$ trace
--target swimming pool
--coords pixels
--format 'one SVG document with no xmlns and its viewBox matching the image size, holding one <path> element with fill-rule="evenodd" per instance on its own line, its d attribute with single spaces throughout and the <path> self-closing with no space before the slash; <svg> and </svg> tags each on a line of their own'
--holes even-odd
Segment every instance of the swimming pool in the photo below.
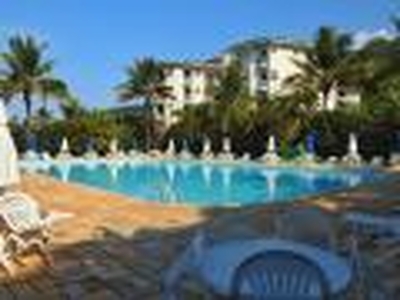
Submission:
<svg viewBox="0 0 400 300">
<path fill-rule="evenodd" d="M 64 181 L 71 182 L 76 182 L 127 195 L 138 199 L 166 203 L 181 203 L 205 207 L 218 206 L 239 206 L 277 202 L 291 201 L 308 196 L 355 186 L 361 183 L 377 180 L 381 175 L 366 169 L 348 170 L 328 168 L 322 169 L 311 169 L 291 167 L 268 168 L 261 164 L 249 163 L 235 163 L 229 164 L 198 161 L 165 161 L 133 162 L 88 162 L 77 163 L 57 163 L 48 165 L 45 172 Z"/>
</svg>

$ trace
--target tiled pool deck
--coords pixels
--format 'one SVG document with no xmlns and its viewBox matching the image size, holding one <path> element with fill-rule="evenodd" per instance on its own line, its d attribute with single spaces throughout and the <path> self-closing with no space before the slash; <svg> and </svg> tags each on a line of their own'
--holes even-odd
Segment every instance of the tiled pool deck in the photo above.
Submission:
<svg viewBox="0 0 400 300">
<path fill-rule="evenodd" d="M 22 189 L 37 199 L 46 210 L 55 210 L 73 213 L 74 217 L 60 221 L 53 226 L 51 247 L 54 263 L 53 268 L 47 268 L 36 254 L 27 254 L 23 259 L 24 265 L 15 265 L 15 274 L 12 278 L 0 271 L 0 299 L 160 299 L 160 280 L 163 272 L 185 245 L 198 227 L 207 227 L 214 235 L 223 237 L 242 236 L 248 234 L 260 234 L 265 236 L 273 231 L 272 215 L 285 207 L 280 206 L 222 209 L 200 209 L 178 206 L 171 206 L 135 201 L 126 197 L 108 193 L 82 186 L 62 183 L 42 175 L 24 175 Z M 299 206 L 315 203 L 335 213 L 355 206 L 365 209 L 384 209 L 393 205 L 398 205 L 400 198 L 400 176 L 394 175 L 393 179 L 349 192 L 320 197 L 303 202 Z M 391 279 L 400 279 L 400 272 L 393 275 Z"/>
</svg>

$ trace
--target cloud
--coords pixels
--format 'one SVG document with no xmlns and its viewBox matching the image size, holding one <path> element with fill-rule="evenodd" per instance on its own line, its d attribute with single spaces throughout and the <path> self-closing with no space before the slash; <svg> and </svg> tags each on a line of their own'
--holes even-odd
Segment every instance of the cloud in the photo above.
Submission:
<svg viewBox="0 0 400 300">
<path fill-rule="evenodd" d="M 353 40 L 354 48 L 356 49 L 360 49 L 370 41 L 373 39 L 378 38 L 382 38 L 387 39 L 389 40 L 394 38 L 394 33 L 387 29 L 380 29 L 376 30 L 365 30 L 359 31 L 354 34 L 353 35 Z"/>
</svg>

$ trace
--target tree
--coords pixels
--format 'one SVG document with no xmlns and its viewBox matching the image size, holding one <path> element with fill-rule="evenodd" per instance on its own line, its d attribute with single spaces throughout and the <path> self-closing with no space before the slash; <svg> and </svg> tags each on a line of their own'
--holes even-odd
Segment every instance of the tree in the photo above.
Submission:
<svg viewBox="0 0 400 300">
<path fill-rule="evenodd" d="M 35 96 L 40 96 L 44 99 L 48 97 L 56 98 L 61 100 L 67 98 L 69 94 L 67 86 L 63 81 L 52 76 L 54 64 L 52 60 L 45 58 L 44 53 L 47 48 L 46 44 L 37 42 L 31 35 L 24 36 L 17 35 L 12 37 L 8 41 L 8 51 L 1 54 L 0 74 L 2 83 L 0 85 L 3 95 L 5 94 L 9 100 L 20 99 L 24 102 L 27 121 L 32 115 L 32 101 Z"/>
<path fill-rule="evenodd" d="M 197 105 L 190 105 L 185 107 L 181 110 L 176 112 L 179 121 L 173 127 L 173 131 L 177 132 L 185 136 L 199 136 L 205 133 L 209 133 L 213 130 L 212 126 L 213 126 L 212 112 L 213 108 L 210 102 Z"/>
<path fill-rule="evenodd" d="M 1 79 L 0 77 L 0 99 L 1 99 L 6 103 L 8 103 L 11 99 L 14 93 L 13 88 L 10 83 L 11 82 L 7 81 L 3 76 Z"/>
<path fill-rule="evenodd" d="M 124 102 L 136 99 L 144 99 L 145 115 L 148 125 L 146 129 L 146 149 L 148 150 L 151 146 L 151 142 L 153 138 L 155 120 L 153 111 L 154 105 L 157 101 L 170 97 L 170 88 L 165 85 L 165 72 L 162 64 L 150 58 L 145 58 L 137 61 L 126 69 L 126 80 L 121 84 L 117 88 L 118 97 L 120 101 Z"/>
<path fill-rule="evenodd" d="M 213 86 L 211 86 L 211 95 L 215 101 L 214 106 L 214 111 L 215 121 L 220 123 L 220 129 L 223 134 L 227 134 L 229 131 L 229 126 L 230 120 L 235 119 L 232 112 L 237 111 L 233 107 L 235 103 L 244 98 L 249 98 L 248 95 L 247 83 L 244 75 L 243 75 L 241 67 L 238 61 L 232 61 L 229 65 L 222 69 L 217 74 L 215 82 Z"/>
<path fill-rule="evenodd" d="M 328 102 L 332 92 L 344 86 L 346 82 L 346 73 L 351 52 L 351 46 L 352 42 L 349 34 L 339 34 L 334 28 L 328 27 L 321 27 L 318 32 L 314 43 L 310 48 L 306 49 L 306 59 L 303 61 L 295 61 L 300 70 L 298 74 L 288 79 L 288 84 L 294 87 L 294 91 L 307 91 L 308 94 L 312 94 L 316 102 L 320 100 L 323 109 L 328 108 Z"/>
<path fill-rule="evenodd" d="M 65 120 L 71 119 L 75 119 L 81 117 L 83 117 L 86 113 L 87 115 L 87 110 L 82 105 L 78 98 L 68 98 L 67 100 L 62 103 L 61 102 L 60 108 L 63 116 Z"/>
<path fill-rule="evenodd" d="M 241 66 L 238 61 L 234 61 L 227 66 L 219 71 L 217 75 L 216 82 L 212 90 L 212 93 L 215 100 L 227 106 L 234 102 L 247 93 L 246 79 L 242 72 Z"/>
<path fill-rule="evenodd" d="M 400 63 L 400 28 L 398 18 L 394 22 L 398 33 L 392 38 L 376 38 L 372 40 L 356 53 L 353 57 L 354 63 L 352 63 L 354 78 L 358 81 L 357 84 L 361 87 L 362 103 L 363 110 L 371 117 L 377 120 L 385 120 L 385 124 L 389 122 L 395 124 L 399 117 L 398 113 L 400 106 L 400 71 L 398 67 Z"/>
</svg>

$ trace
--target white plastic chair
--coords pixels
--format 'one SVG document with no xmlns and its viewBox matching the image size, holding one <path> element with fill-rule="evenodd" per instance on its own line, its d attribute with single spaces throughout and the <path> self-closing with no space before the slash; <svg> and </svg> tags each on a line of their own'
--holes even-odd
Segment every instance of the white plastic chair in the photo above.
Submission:
<svg viewBox="0 0 400 300">
<path fill-rule="evenodd" d="M 13 259 L 17 259 L 20 253 L 35 247 L 43 256 L 46 262 L 50 263 L 51 259 L 46 246 L 49 239 L 49 230 L 48 232 L 49 219 L 43 216 L 37 202 L 27 195 L 22 193 L 7 192 L 1 196 L 0 207 L 0 217 L 3 221 L 5 226 L 4 244 L 0 251 L 0 260 L 9 272 L 10 271 L 6 264 Z"/>
<path fill-rule="evenodd" d="M 272 299 L 291 299 L 314 300 L 324 300 L 329 298 L 329 287 L 328 282 L 322 270 L 314 262 L 299 254 L 288 251 L 267 251 L 258 253 L 244 261 L 237 269 L 233 278 L 232 291 L 232 299 L 238 300 L 251 299 L 265 300 Z"/>
</svg>

